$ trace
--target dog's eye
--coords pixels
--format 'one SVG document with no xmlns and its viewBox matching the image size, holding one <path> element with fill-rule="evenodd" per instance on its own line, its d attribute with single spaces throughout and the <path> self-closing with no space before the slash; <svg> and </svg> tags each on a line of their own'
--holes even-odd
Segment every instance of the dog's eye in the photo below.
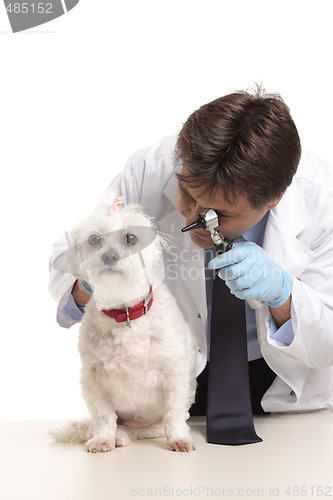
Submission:
<svg viewBox="0 0 333 500">
<path fill-rule="evenodd" d="M 137 237 L 133 234 L 127 234 L 124 240 L 126 244 L 132 246 L 136 244 L 137 242 Z"/>
<path fill-rule="evenodd" d="M 101 236 L 96 234 L 91 234 L 88 238 L 88 242 L 90 245 L 95 247 L 100 245 L 101 241 Z"/>
</svg>

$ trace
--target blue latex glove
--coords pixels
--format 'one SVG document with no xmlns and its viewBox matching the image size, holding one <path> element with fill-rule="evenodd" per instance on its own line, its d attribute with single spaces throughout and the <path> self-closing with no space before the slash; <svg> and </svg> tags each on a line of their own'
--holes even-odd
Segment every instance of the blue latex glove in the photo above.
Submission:
<svg viewBox="0 0 333 500">
<path fill-rule="evenodd" d="M 293 283 L 293 278 L 276 263 L 270 259 L 264 250 L 253 242 L 243 242 L 239 243 L 235 243 L 232 249 L 220 255 L 209 262 L 209 268 L 216 269 L 221 269 L 217 275 L 225 281 L 232 294 L 241 299 L 254 299 L 266 302 L 272 307 L 278 307 L 284 304 L 291 294 Z"/>
</svg>

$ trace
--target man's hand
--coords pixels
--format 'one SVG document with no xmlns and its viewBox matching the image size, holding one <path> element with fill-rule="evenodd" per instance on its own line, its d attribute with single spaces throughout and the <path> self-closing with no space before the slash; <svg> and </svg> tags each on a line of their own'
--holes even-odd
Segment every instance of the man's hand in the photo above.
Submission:
<svg viewBox="0 0 333 500">
<path fill-rule="evenodd" d="M 76 280 L 72 290 L 72 295 L 74 299 L 74 300 L 78 307 L 83 307 L 87 304 L 91 297 L 91 294 L 84 290 L 81 285 L 80 280 Z"/>
<path fill-rule="evenodd" d="M 209 267 L 213 269 L 220 269 L 218 274 L 220 278 L 224 279 L 232 294 L 241 299 L 248 299 L 252 298 L 261 301 L 267 302 L 270 307 L 277 308 L 281 306 L 287 302 L 291 294 L 293 283 L 293 278 L 276 263 L 270 259 L 264 250 L 254 243 L 248 242 L 235 243 L 232 249 L 222 254 L 210 261 Z"/>
</svg>

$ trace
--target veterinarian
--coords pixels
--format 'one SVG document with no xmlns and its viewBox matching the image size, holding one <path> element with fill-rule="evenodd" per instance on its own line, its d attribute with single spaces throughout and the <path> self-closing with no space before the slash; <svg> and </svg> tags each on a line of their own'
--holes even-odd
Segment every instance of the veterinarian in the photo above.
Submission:
<svg viewBox="0 0 333 500">
<path fill-rule="evenodd" d="M 232 279 L 236 285 L 238 298 L 264 300 L 264 304 L 255 311 L 246 306 L 246 323 L 249 367 L 261 363 L 265 375 L 257 380 L 259 402 L 254 413 L 333 410 L 333 168 L 313 155 L 301 150 L 298 134 L 288 108 L 279 95 L 269 95 L 259 88 L 256 92 L 239 92 L 223 97 L 203 106 L 189 117 L 178 136 L 165 138 L 153 145 L 137 152 L 128 161 L 123 172 L 110 184 L 126 202 L 139 202 L 161 232 L 172 236 L 170 247 L 165 256 L 165 280 L 178 302 L 196 337 L 198 349 L 197 372 L 200 381 L 199 388 L 205 387 L 204 377 L 210 334 L 212 272 L 207 265 L 210 261 L 215 268 L 236 269 L 238 262 L 251 262 L 264 271 L 253 284 L 249 267 L 239 280 L 236 270 Z M 72 276 L 56 272 L 51 265 L 50 291 L 58 303 L 58 321 L 62 327 L 69 327 L 80 320 L 90 296 Z M 183 234 L 180 229 L 194 220 L 204 208 L 213 208 L 219 212 L 221 219 L 219 229 L 224 236 L 236 241 L 240 254 L 234 263 L 228 261 L 230 251 L 216 258 L 209 232 L 200 230 Z M 55 245 L 51 263 L 65 248 L 65 240 Z M 196 413 L 204 412 L 204 394 L 199 396 Z M 275 280 L 277 274 L 283 279 Z"/>
</svg>

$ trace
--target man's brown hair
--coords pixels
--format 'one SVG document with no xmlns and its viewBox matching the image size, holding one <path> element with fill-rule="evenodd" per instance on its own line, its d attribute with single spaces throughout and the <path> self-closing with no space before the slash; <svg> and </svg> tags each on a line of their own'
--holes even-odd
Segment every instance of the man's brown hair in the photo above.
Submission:
<svg viewBox="0 0 333 500">
<path fill-rule="evenodd" d="M 212 196 L 220 189 L 225 197 L 231 203 L 240 195 L 246 196 L 253 207 L 258 209 L 281 196 L 291 182 L 297 168 L 301 153 L 299 136 L 288 107 L 279 94 L 268 94 L 258 86 L 254 92 L 239 91 L 219 98 L 201 107 L 188 118 L 178 136 L 176 151 L 179 160 L 186 167 L 178 177 L 185 186 L 199 190 L 200 195 L 208 194 Z"/>
</svg>

